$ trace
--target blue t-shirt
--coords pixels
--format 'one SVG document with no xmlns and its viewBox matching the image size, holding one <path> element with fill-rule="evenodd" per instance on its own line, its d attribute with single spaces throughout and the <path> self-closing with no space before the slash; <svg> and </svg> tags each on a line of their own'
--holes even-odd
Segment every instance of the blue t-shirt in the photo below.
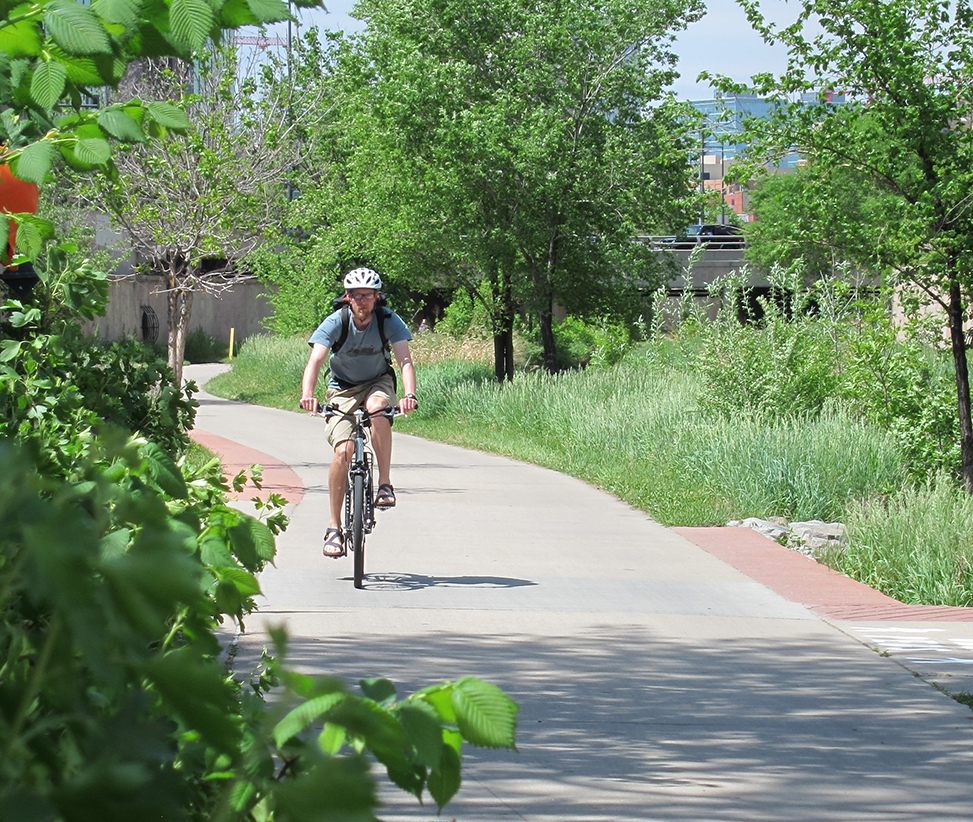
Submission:
<svg viewBox="0 0 973 822">
<path fill-rule="evenodd" d="M 329 387 L 346 388 L 374 381 L 387 371 L 388 367 L 383 348 L 377 319 L 374 315 L 366 328 L 360 332 L 356 327 L 353 318 L 349 317 L 348 336 L 338 353 L 331 353 L 329 364 L 331 369 Z M 327 317 L 309 338 L 309 346 L 318 343 L 331 349 L 340 336 L 342 325 L 340 309 Z M 375 312 L 385 311 L 384 331 L 390 344 L 413 339 L 411 332 L 399 316 L 387 308 L 376 306 Z"/>
</svg>

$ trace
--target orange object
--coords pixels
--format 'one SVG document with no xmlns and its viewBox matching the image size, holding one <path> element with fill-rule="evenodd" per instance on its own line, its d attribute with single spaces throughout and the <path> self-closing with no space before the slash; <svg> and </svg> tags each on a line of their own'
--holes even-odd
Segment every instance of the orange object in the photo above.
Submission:
<svg viewBox="0 0 973 822">
<path fill-rule="evenodd" d="M 24 213 L 37 214 L 39 200 L 38 185 L 20 180 L 12 173 L 7 165 L 3 163 L 0 167 L 0 211 L 11 214 L 18 213 Z M 7 244 L 7 252 L 2 261 L 5 267 L 13 257 L 15 250 L 15 244 L 17 227 L 15 221 L 10 220 L 10 225 Z"/>
</svg>

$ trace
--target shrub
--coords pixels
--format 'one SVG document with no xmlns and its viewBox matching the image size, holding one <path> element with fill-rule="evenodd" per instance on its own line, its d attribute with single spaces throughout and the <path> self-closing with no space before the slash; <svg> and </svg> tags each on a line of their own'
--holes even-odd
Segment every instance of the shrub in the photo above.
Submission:
<svg viewBox="0 0 973 822">
<path fill-rule="evenodd" d="M 822 560 L 832 567 L 904 602 L 968 607 L 973 605 L 973 499 L 947 476 L 941 474 L 920 485 L 906 487 L 891 496 L 872 498 L 852 505 L 847 513 L 848 546 L 825 554 Z"/>
<path fill-rule="evenodd" d="M 771 276 L 772 294 L 755 298 L 745 270 L 712 284 L 709 297 L 723 302 L 714 320 L 690 306 L 675 332 L 689 344 L 680 355 L 680 367 L 698 371 L 706 381 L 699 403 L 708 414 L 725 419 L 751 418 L 755 420 L 815 419 L 829 408 L 844 408 L 851 417 L 892 433 L 912 476 L 920 481 L 942 469 L 958 475 L 959 448 L 955 414 L 955 383 L 950 359 L 916 319 L 899 326 L 892 320 L 888 294 L 865 294 L 840 275 L 804 288 L 800 268 L 787 271 L 776 269 Z M 657 336 L 649 348 L 660 363 L 674 355 Z"/>
<path fill-rule="evenodd" d="M 187 336 L 184 354 L 184 359 L 191 363 L 205 363 L 220 362 L 228 356 L 228 343 L 224 343 L 206 333 L 201 327 L 196 327 Z"/>
<path fill-rule="evenodd" d="M 443 319 L 436 324 L 436 332 L 445 332 L 459 338 L 470 336 L 475 337 L 491 337 L 491 326 L 488 314 L 482 302 L 472 298 L 470 294 L 463 290 L 458 290 L 454 292 L 452 300 L 445 310 Z"/>
</svg>

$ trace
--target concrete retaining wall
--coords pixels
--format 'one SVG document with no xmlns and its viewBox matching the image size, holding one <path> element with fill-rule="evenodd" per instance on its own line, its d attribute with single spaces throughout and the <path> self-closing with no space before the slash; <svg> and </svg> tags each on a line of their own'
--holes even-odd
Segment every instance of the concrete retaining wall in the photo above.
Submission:
<svg viewBox="0 0 973 822">
<path fill-rule="evenodd" d="M 152 342 L 165 343 L 167 330 L 167 296 L 164 292 L 164 278 L 152 276 L 114 277 L 110 286 L 109 301 L 106 315 L 85 324 L 85 333 L 109 341 L 130 337 Z M 205 293 L 197 293 L 194 297 L 189 331 L 201 329 L 212 338 L 228 343 L 232 327 L 237 344 L 247 337 L 266 332 L 261 323 L 272 314 L 267 288 L 256 280 L 245 280 L 233 284 L 232 288 L 218 296 Z"/>
</svg>

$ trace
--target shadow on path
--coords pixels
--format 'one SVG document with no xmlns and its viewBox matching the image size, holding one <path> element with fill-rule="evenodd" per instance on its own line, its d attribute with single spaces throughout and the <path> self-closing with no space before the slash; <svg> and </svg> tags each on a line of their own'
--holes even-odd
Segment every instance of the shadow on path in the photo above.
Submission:
<svg viewBox="0 0 973 822">
<path fill-rule="evenodd" d="M 445 624 L 443 632 L 398 636 L 339 636 L 314 640 L 294 638 L 288 664 L 304 672 L 343 676 L 355 692 L 357 679 L 374 676 L 390 677 L 402 697 L 437 681 L 473 674 L 499 685 L 520 705 L 517 753 L 464 747 L 464 787 L 445 813 L 466 820 L 723 820 L 878 821 L 932 819 L 949 822 L 973 819 L 973 800 L 966 785 L 973 759 L 967 740 L 970 710 L 903 675 L 897 665 L 862 649 L 821 640 L 732 639 L 704 648 L 691 641 L 667 638 L 636 626 L 605 625 L 570 636 L 473 636 L 450 633 Z M 430 812 L 392 790 L 383 793 L 382 819 L 430 819 Z M 238 669 L 259 659 L 258 638 L 242 638 Z"/>
<path fill-rule="evenodd" d="M 387 591 L 412 591 L 433 588 L 467 588 L 490 589 L 509 589 L 536 586 L 536 582 L 521 579 L 486 576 L 445 576 L 441 577 L 419 574 L 397 573 L 372 573 L 364 575 L 364 589 Z"/>
</svg>

